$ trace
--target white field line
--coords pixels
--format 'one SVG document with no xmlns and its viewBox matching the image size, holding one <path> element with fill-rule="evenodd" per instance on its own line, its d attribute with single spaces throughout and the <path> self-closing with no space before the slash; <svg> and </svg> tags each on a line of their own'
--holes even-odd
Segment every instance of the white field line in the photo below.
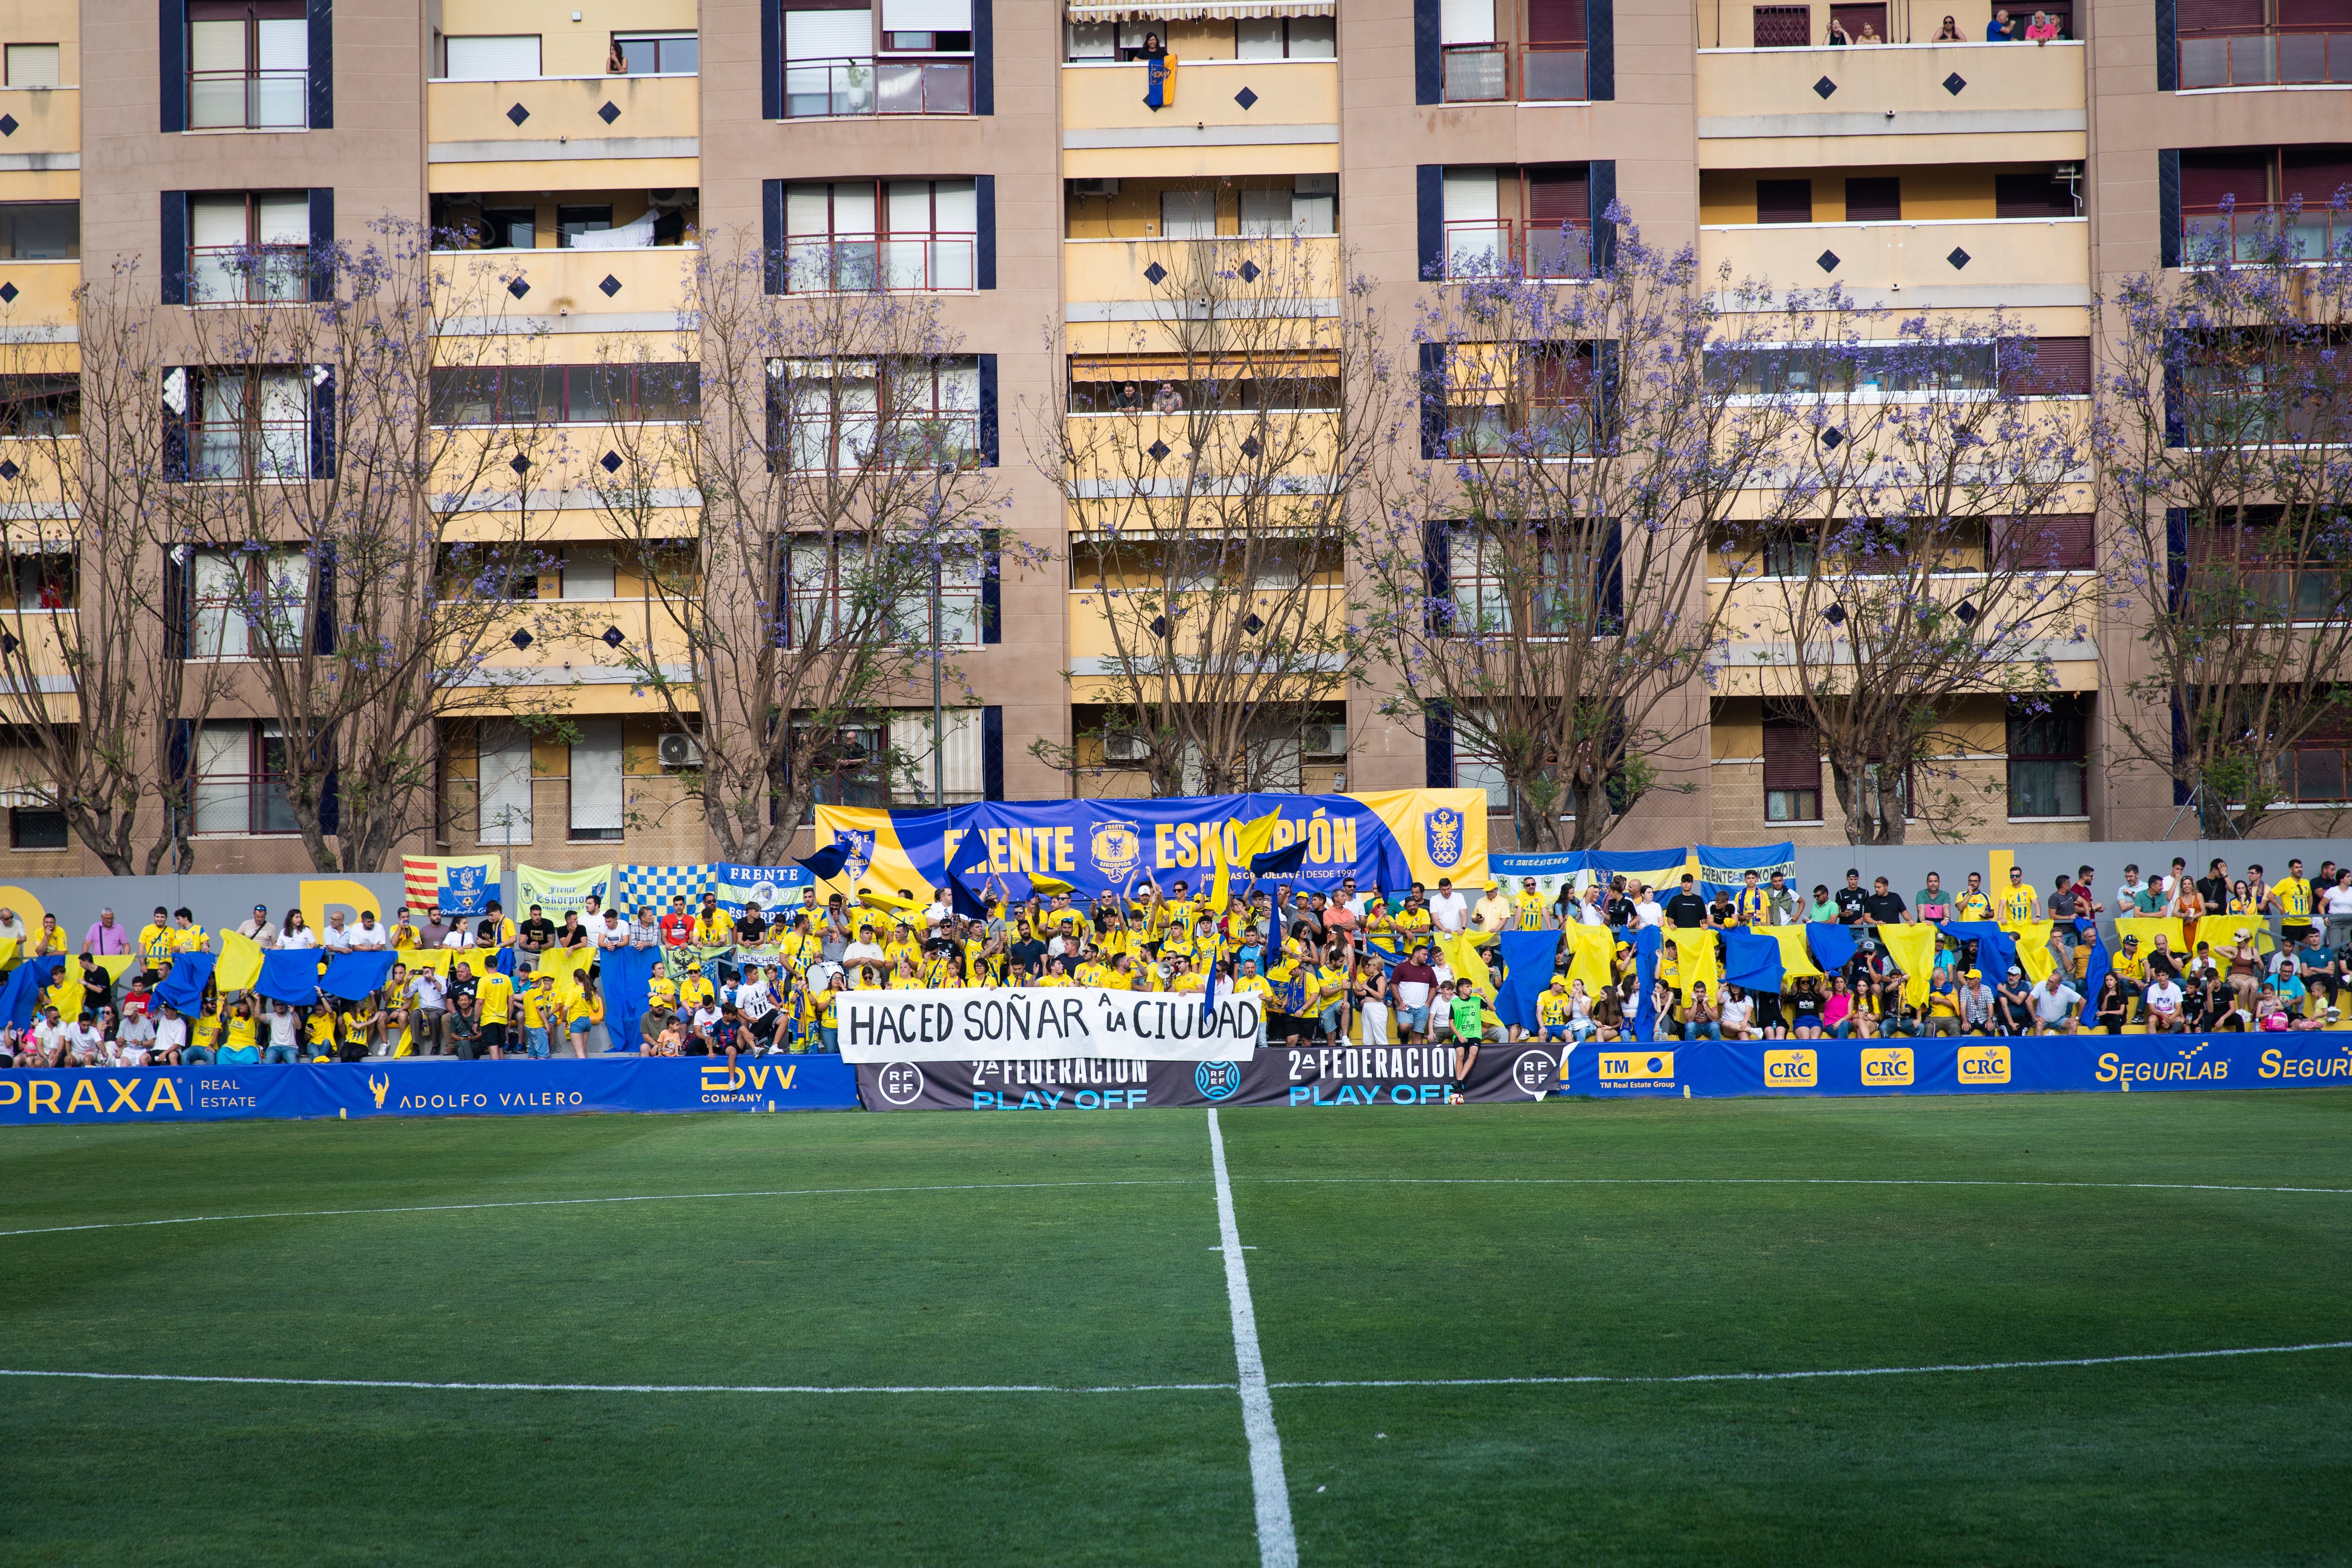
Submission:
<svg viewBox="0 0 2352 1568">
<path fill-rule="evenodd" d="M 411 1214 L 522 1208 L 801 1196 L 840 1195 L 1192 1184 L 1189 1178 L 979 1184 L 666 1194 L 483 1202 L 311 1211 L 279 1211 L 83 1224 L 0 1231 L 0 1238 L 86 1231 L 271 1219 Z"/>
<path fill-rule="evenodd" d="M 1249 1449 L 1262 1568 L 1297 1568 L 1298 1556 L 1278 1435 L 1256 1330 L 1243 1246 L 1239 1238 L 1225 1154 L 1215 1109 L 1206 1113 L 1226 1283 L 1238 1372 L 1238 1389 Z"/>
<path fill-rule="evenodd" d="M 1235 1383 L 1083 1385 L 780 1385 L 443 1382 L 416 1380 L 315 1379 L 254 1376 L 109 1373 L 29 1369 L 0 1369 L 0 1377 L 141 1383 L 472 1392 L 520 1392 L 564 1394 L 1086 1394 L 1235 1391 Z M 2309 1343 L 2094 1357 L 1886 1367 L 1643 1376 L 1576 1375 L 1443 1379 L 1329 1380 L 1268 1384 L 1267 1387 L 1289 1390 L 1743 1383 L 1810 1379 L 1944 1374 L 2069 1368 L 2352 1350 L 2352 1340 Z"/>
<path fill-rule="evenodd" d="M 1570 1178 L 1565 1177 L 1450 1178 L 1343 1176 L 1243 1177 L 1244 1184 L 1567 1185 L 1737 1185 L 2001 1187 L 2105 1190 L 2187 1191 L 2352 1195 L 2352 1188 L 2170 1183 L 2076 1182 L 2022 1179 L 1835 1178 Z"/>
</svg>

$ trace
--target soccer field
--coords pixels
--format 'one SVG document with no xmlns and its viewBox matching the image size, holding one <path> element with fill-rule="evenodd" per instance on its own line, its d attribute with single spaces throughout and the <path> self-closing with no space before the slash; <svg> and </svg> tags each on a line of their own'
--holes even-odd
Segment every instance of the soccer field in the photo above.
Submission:
<svg viewBox="0 0 2352 1568">
<path fill-rule="evenodd" d="M 2352 1562 L 2352 1093 L 2320 1091 L 1974 1099 L 1639 1101 L 1308 1112 L 665 1116 L 37 1128 L 0 1137 L 0 1269 L 8 1323 L 0 1388 L 0 1562 L 114 1563 L 2303 1563 Z"/>
</svg>

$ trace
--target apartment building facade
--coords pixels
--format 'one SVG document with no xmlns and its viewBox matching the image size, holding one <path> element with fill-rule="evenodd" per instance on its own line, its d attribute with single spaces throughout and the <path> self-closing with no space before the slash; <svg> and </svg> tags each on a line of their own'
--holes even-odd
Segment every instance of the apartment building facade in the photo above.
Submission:
<svg viewBox="0 0 2352 1568">
<path fill-rule="evenodd" d="M 1463 257 L 1496 258 L 1570 289 L 1620 204 L 1650 243 L 1896 309 L 2003 310 L 2040 336 L 2053 396 L 2087 395 L 2095 294 L 2130 275 L 2178 265 L 2183 223 L 2352 182 L 2352 2 L 2341 0 L 2072 0 L 2017 13 L 2019 38 L 1991 41 L 1984 2 L 1764 5 L 1654 0 L 1208 0 L 1069 5 L 982 0 L 159 0 L 156 7 L 18 0 L 1 5 L 0 347 L 21 357 L 74 341 L 73 288 L 128 263 L 162 280 L 162 330 L 205 308 L 208 259 L 238 248 L 362 243 L 380 217 L 432 222 L 458 268 L 492 268 L 509 295 L 497 330 L 526 335 L 556 422 L 593 423 L 589 371 L 619 342 L 650 362 L 691 360 L 677 312 L 698 247 L 863 255 L 887 286 L 933 301 L 960 356 L 940 395 L 970 423 L 1017 551 L 953 621 L 959 674 L 939 770 L 949 802 L 1132 791 L 1109 757 L 1077 783 L 1034 752 L 1080 744 L 1107 656 L 1071 563 L 1087 524 L 1034 458 L 1070 384 L 1156 374 L 1130 329 L 1151 317 L 1141 270 L 1181 243 L 1286 232 L 1368 279 L 1401 329 Z M 475 716 L 443 727 L 436 818 L 410 845 L 430 854 L 499 849 L 547 867 L 709 858 L 655 699 L 624 672 L 541 647 L 501 656 L 570 726 L 561 741 Z M 1952 716 L 1992 805 L 1979 836 L 2033 841 L 2158 837 L 2178 809 L 2171 780 L 2128 765 L 2109 743 L 2125 660 L 2080 648 L 2054 664 L 2059 700 L 2023 707 L 1989 690 Z M 1843 824 L 1816 745 L 1776 719 L 1753 669 L 1692 694 L 1685 732 L 1656 759 L 1664 784 L 1618 829 L 1613 844 L 1842 840 Z M 198 735 L 200 870 L 285 870 L 304 860 L 272 791 L 272 725 L 250 691 L 215 707 Z M 1302 790 L 1487 784 L 1498 842 L 1508 842 L 1508 797 L 1489 763 L 1382 714 L 1374 685 L 1342 692 L 1294 753 Z M 537 595 L 587 606 L 644 592 L 594 505 L 552 499 L 538 526 L 558 561 Z M 9 864 L 27 877 L 99 868 L 26 785 L 19 763 Z M 929 703 L 875 714 L 869 746 L 920 754 L 919 787 L 877 773 L 854 785 L 860 805 L 929 799 Z M 2098 531 L 2085 501 L 2069 571 L 2099 572 Z M 676 497 L 677 538 L 692 534 L 692 498 Z M 238 394 L 268 416 L 273 390 Z"/>
</svg>

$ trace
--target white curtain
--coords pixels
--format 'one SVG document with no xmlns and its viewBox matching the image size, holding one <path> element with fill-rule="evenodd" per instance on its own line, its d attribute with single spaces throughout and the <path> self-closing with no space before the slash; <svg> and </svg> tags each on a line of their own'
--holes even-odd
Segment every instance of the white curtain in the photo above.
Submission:
<svg viewBox="0 0 2352 1568">
<path fill-rule="evenodd" d="M 493 80 L 537 79 L 541 74 L 541 37 L 536 35 L 447 37 L 447 80 Z"/>
<path fill-rule="evenodd" d="M 971 0 L 884 0 L 882 10 L 884 30 L 889 32 L 969 32 L 972 29 Z"/>
<path fill-rule="evenodd" d="M 573 720 L 577 736 L 570 746 L 570 826 L 574 830 L 616 830 L 624 827 L 625 791 L 621 721 L 620 718 Z"/>
<path fill-rule="evenodd" d="M 562 565 L 562 596 L 567 600 L 611 600 L 616 596 L 616 572 L 614 552 L 609 546 L 572 546 L 565 549 Z"/>
<path fill-rule="evenodd" d="M 891 780 L 894 801 L 898 804 L 933 805 L 932 712 L 927 709 L 893 711 L 891 718 L 890 747 L 900 766 L 911 759 L 915 765 L 911 781 L 901 772 Z M 942 716 L 940 752 L 944 760 L 944 784 L 949 803 L 979 799 L 982 792 L 981 755 L 982 724 L 979 710 L 948 710 Z"/>
<path fill-rule="evenodd" d="M 483 843 L 527 845 L 532 841 L 531 752 L 530 734 L 510 723 L 486 723 L 481 731 L 478 756 L 480 805 L 478 837 Z"/>
</svg>

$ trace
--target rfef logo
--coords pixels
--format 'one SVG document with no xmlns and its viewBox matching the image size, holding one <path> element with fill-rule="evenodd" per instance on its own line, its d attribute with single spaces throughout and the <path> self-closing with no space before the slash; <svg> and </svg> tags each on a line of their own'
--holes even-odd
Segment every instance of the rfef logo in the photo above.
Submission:
<svg viewBox="0 0 2352 1568">
<path fill-rule="evenodd" d="M 923 1096 L 926 1080 L 920 1068 L 911 1063 L 889 1063 L 877 1070 L 875 1079 L 877 1091 L 890 1104 L 903 1107 L 914 1104 Z"/>
<path fill-rule="evenodd" d="M 1817 1051 L 1810 1049 L 1767 1050 L 1763 1057 L 1763 1069 L 1766 1087 L 1778 1089 L 1814 1089 L 1819 1087 Z"/>
<path fill-rule="evenodd" d="M 1874 1047 L 1863 1049 L 1860 1054 L 1860 1077 L 1865 1086 L 1890 1087 L 1912 1087 L 1915 1081 L 1915 1061 L 1911 1047 Z"/>
<path fill-rule="evenodd" d="M 1604 1081 L 1632 1081 L 1671 1080 L 1675 1075 L 1675 1054 L 1671 1051 L 1637 1051 L 1630 1053 L 1600 1053 L 1598 1077 Z"/>
<path fill-rule="evenodd" d="M 1231 1061 L 1203 1061 L 1197 1066 L 1195 1072 L 1196 1090 L 1210 1101 L 1223 1101 L 1235 1093 L 1242 1085 L 1242 1072 L 1237 1063 Z"/>
<path fill-rule="evenodd" d="M 2003 1045 L 1961 1046 L 1958 1050 L 1957 1074 L 1960 1083 L 2005 1084 L 2011 1083 L 2011 1050 Z"/>
<path fill-rule="evenodd" d="M 1559 1065 L 1558 1058 L 1550 1053 L 1539 1050 L 1524 1052 L 1515 1062 L 1513 1071 L 1514 1082 L 1520 1090 L 1532 1098 L 1539 1099 L 1558 1086 Z"/>
</svg>

